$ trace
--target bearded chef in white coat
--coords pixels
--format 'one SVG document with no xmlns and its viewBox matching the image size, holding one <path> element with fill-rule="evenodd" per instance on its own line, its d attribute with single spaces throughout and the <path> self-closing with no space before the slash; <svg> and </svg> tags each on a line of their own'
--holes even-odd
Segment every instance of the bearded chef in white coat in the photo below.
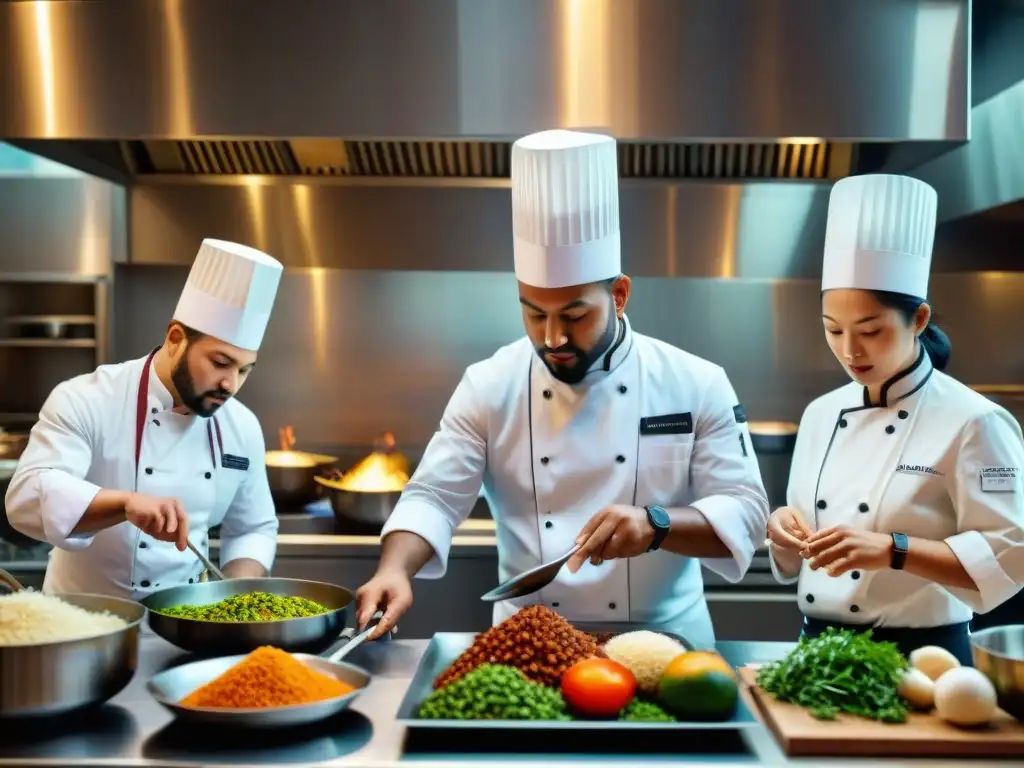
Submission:
<svg viewBox="0 0 1024 768">
<path fill-rule="evenodd" d="M 783 582 L 799 581 L 799 604 L 805 616 L 804 634 L 815 637 L 829 627 L 873 630 L 874 638 L 895 642 L 906 653 L 925 645 L 942 646 L 970 665 L 969 623 L 973 612 L 985 613 L 1016 594 L 1024 581 L 1024 493 L 1021 482 L 1024 448 L 1020 426 L 1007 411 L 944 373 L 951 352 L 949 340 L 931 321 L 927 297 L 937 202 L 935 190 L 919 180 L 902 176 L 870 175 L 842 179 L 833 188 L 827 222 L 822 283 L 822 318 L 827 342 L 853 381 L 809 404 L 801 420 L 794 452 L 786 506 L 774 512 L 768 526 L 774 574 Z"/>
<path fill-rule="evenodd" d="M 708 647 L 715 639 L 703 591 L 701 563 L 733 583 L 742 578 L 763 538 L 769 508 L 742 407 L 721 367 L 632 330 L 625 313 L 631 280 L 621 272 L 616 142 L 607 136 L 557 130 L 527 136 L 513 144 L 511 173 L 515 268 L 526 336 L 466 370 L 415 473 L 383 529 L 383 550 L 376 575 L 359 591 L 359 617 L 363 625 L 377 608 L 387 609 L 377 635 L 389 628 L 412 603 L 411 577 L 440 578 L 445 572 L 453 533 L 472 511 L 482 485 L 496 524 L 501 581 L 565 554 L 578 540 L 583 546 L 550 586 L 532 595 L 495 604 L 495 624 L 527 605 L 541 602 L 572 621 L 623 622 L 660 626 Z"/>
<path fill-rule="evenodd" d="M 203 241 L 161 347 L 143 358 L 107 366 L 57 385 L 45 402 L 5 497 L 9 524 L 26 535 L 54 545 L 44 580 L 44 591 L 97 593 L 140 600 L 156 590 L 198 581 L 204 567 L 186 546 L 186 538 L 204 553 L 208 551 L 208 529 L 220 525 L 220 563 L 227 577 L 261 576 L 269 572 L 275 557 L 278 525 L 264 463 L 265 443 L 256 415 L 234 398 L 254 366 L 283 271 L 278 261 L 250 247 L 217 240 Z"/>
</svg>

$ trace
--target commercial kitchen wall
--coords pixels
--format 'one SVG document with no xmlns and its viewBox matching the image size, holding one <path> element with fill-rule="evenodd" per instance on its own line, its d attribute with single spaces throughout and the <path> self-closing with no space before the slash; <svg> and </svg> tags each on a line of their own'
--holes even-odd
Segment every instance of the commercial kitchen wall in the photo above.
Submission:
<svg viewBox="0 0 1024 768">
<path fill-rule="evenodd" d="M 257 368 L 239 397 L 257 413 L 271 442 L 281 426 L 292 425 L 302 449 L 365 449 L 383 430 L 390 430 L 413 456 L 426 445 L 465 367 L 519 337 L 524 332 L 512 273 L 286 270 Z M 724 365 L 751 418 L 797 421 L 808 401 L 847 380 L 826 345 L 820 322 L 819 285 L 816 280 L 779 280 L 636 278 L 627 312 L 634 328 Z M 933 276 L 931 294 L 937 317 L 954 342 L 950 373 L 969 384 L 1006 384 L 1024 382 L 1024 348 L 1014 331 L 1024 326 L 1024 272 L 960 272 Z M 141 356 L 160 342 L 187 274 L 185 267 L 119 266 L 114 280 L 114 359 Z"/>
</svg>

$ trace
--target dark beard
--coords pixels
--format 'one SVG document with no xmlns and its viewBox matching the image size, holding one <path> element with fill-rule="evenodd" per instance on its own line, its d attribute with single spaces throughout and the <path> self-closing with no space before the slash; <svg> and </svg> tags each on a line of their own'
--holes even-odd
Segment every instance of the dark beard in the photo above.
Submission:
<svg viewBox="0 0 1024 768">
<path fill-rule="evenodd" d="M 210 406 L 204 404 L 206 398 L 214 397 L 221 398 L 226 402 L 231 394 L 220 389 L 209 390 L 201 393 L 197 392 L 188 364 L 189 354 L 187 350 L 172 372 L 171 376 L 172 382 L 184 406 L 197 415 L 204 418 L 212 417 L 222 405 L 216 403 Z"/>
<path fill-rule="evenodd" d="M 601 338 L 588 352 L 574 345 L 570 342 L 556 349 L 551 349 L 545 346 L 536 348 L 537 353 L 550 372 L 557 380 L 570 385 L 578 384 L 584 379 L 591 367 L 614 343 L 618 329 L 618 318 L 613 306 L 606 329 Z M 570 366 L 557 365 L 550 362 L 545 356 L 549 354 L 567 354 L 571 353 L 576 355 L 575 363 Z"/>
</svg>

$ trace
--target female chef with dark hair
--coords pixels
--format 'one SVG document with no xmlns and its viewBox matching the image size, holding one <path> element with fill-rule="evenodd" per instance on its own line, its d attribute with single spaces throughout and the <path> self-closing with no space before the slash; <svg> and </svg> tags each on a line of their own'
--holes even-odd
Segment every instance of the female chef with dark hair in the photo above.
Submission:
<svg viewBox="0 0 1024 768">
<path fill-rule="evenodd" d="M 965 664 L 971 663 L 968 625 L 973 612 L 986 613 L 1017 593 L 1024 578 L 1024 440 L 1019 425 L 1007 411 L 942 372 L 950 356 L 950 341 L 933 323 L 926 299 L 938 199 L 931 186 L 910 177 L 869 174 L 840 180 L 832 189 L 825 242 L 822 287 L 822 319 L 827 342 L 853 381 L 813 401 L 802 416 L 794 452 L 786 506 L 775 511 L 768 522 L 769 549 L 776 578 L 786 584 L 799 580 L 798 601 L 805 618 L 803 633 L 813 638 L 829 627 L 873 630 L 874 639 L 894 641 L 905 654 L 926 644 L 944 647 Z"/>
</svg>

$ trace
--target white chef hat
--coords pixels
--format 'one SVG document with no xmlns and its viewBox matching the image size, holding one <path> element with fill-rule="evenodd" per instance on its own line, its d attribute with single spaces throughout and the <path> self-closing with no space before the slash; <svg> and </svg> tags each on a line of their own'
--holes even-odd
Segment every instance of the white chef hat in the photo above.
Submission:
<svg viewBox="0 0 1024 768">
<path fill-rule="evenodd" d="M 536 287 L 551 288 L 585 284 L 615 277 L 621 273 L 616 141 L 608 136 L 564 130 L 549 130 L 525 136 L 514 143 L 511 154 L 512 202 L 515 272 L 520 281 Z"/>
<path fill-rule="evenodd" d="M 849 288 L 887 291 L 911 295 L 921 299 L 926 299 L 937 215 L 937 192 L 922 180 L 905 176 L 878 174 L 847 177 L 837 182 L 831 191 L 825 238 L 822 289 Z"/>
<path fill-rule="evenodd" d="M 243 349 L 255 351 L 259 349 L 273 306 L 283 270 L 282 265 L 270 256 L 247 246 L 215 239 L 204 239 L 192 267 L 172 319 L 201 332 Z"/>
</svg>

